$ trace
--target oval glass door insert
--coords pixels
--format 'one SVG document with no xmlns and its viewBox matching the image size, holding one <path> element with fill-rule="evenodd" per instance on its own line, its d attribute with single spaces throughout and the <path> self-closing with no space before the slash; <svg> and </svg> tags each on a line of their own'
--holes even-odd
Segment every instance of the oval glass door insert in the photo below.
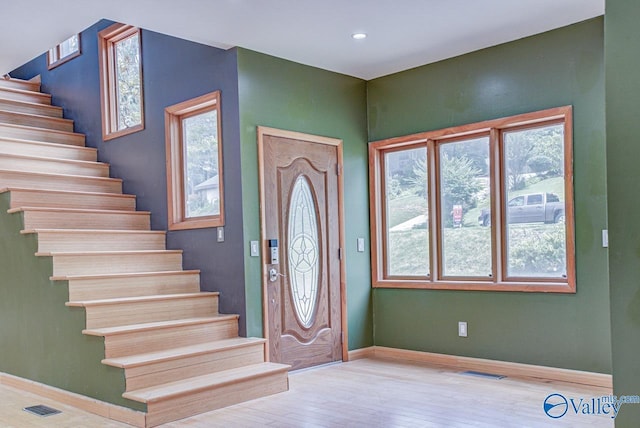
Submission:
<svg viewBox="0 0 640 428">
<path fill-rule="evenodd" d="M 319 267 L 319 241 L 316 208 L 308 179 L 300 175 L 296 180 L 290 197 L 288 227 L 288 246 L 289 282 L 296 315 L 302 326 L 309 328 L 313 323 L 318 293 Z"/>
</svg>

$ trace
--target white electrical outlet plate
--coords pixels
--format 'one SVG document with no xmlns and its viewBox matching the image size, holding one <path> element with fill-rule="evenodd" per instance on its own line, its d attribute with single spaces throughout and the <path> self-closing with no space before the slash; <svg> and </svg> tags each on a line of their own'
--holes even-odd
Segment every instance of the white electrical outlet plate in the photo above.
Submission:
<svg viewBox="0 0 640 428">
<path fill-rule="evenodd" d="M 217 227 L 217 242 L 224 242 L 225 238 L 224 231 L 224 227 Z"/>
<path fill-rule="evenodd" d="M 259 257 L 259 241 L 250 241 L 250 256 L 253 257 Z"/>
<path fill-rule="evenodd" d="M 467 337 L 468 335 L 467 326 L 467 322 L 459 322 L 458 325 L 458 333 L 459 337 Z"/>
<path fill-rule="evenodd" d="M 608 230 L 607 229 L 603 229 L 605 230 L 602 230 L 602 244 L 603 248 L 608 248 L 609 244 L 608 234 Z"/>
<path fill-rule="evenodd" d="M 365 250 L 365 243 L 364 238 L 357 238 L 357 252 L 364 252 Z"/>
</svg>

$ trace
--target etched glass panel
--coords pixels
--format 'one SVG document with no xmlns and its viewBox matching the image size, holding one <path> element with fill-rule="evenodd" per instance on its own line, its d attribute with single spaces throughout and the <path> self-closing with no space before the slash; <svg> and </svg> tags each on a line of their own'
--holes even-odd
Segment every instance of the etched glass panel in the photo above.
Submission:
<svg viewBox="0 0 640 428">
<path fill-rule="evenodd" d="M 305 328 L 309 328 L 313 322 L 316 306 L 318 291 L 319 269 L 319 242 L 316 209 L 308 179 L 300 175 L 296 180 L 290 198 L 288 228 L 288 246 L 289 280 L 292 298 L 297 316 L 300 322 Z"/>
</svg>

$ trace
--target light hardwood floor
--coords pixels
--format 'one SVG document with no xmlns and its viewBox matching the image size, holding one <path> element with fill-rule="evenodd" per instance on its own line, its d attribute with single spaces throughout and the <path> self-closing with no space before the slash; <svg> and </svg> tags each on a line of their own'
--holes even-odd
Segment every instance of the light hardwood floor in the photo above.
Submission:
<svg viewBox="0 0 640 428">
<path fill-rule="evenodd" d="M 608 416 L 576 415 L 571 408 L 563 418 L 551 420 L 543 411 L 543 401 L 549 394 L 560 393 L 568 398 L 587 399 L 611 394 L 609 389 L 557 382 L 542 382 L 510 378 L 498 380 L 469 376 L 449 369 L 395 361 L 364 359 L 290 373 L 290 391 L 207 413 L 164 425 L 165 428 L 258 427 L 515 427 L 613 427 L 613 420 Z M 117 423 L 44 399 L 0 385 L 0 427 L 128 427 Z M 62 410 L 63 414 L 41 418 L 24 413 L 21 408 L 36 404 L 46 404 Z"/>
</svg>

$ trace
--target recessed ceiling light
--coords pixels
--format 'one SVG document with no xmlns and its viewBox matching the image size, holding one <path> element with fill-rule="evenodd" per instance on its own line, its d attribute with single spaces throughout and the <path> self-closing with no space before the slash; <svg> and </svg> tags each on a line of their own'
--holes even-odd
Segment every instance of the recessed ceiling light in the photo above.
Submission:
<svg viewBox="0 0 640 428">
<path fill-rule="evenodd" d="M 354 33 L 353 35 L 352 33 L 352 38 L 356 40 L 361 40 L 366 38 L 367 36 L 367 34 L 365 33 Z"/>
</svg>

